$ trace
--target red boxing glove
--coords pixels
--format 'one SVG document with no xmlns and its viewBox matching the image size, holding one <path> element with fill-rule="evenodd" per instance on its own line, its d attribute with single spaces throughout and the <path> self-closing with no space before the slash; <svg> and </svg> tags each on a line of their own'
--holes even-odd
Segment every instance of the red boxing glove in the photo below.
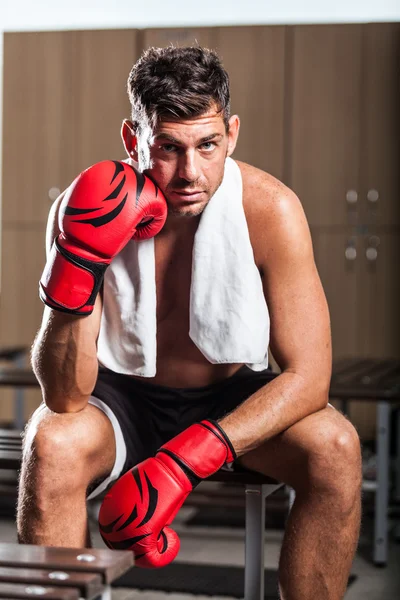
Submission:
<svg viewBox="0 0 400 600">
<path fill-rule="evenodd" d="M 235 460 L 236 455 L 231 443 L 222 429 L 216 422 L 205 420 L 188 428 L 161 447 L 154 458 L 150 458 L 140 463 L 122 476 L 105 496 L 99 512 L 99 527 L 102 538 L 108 547 L 113 549 L 132 550 L 135 556 L 135 564 L 140 567 L 153 568 L 165 566 L 175 559 L 179 551 L 180 543 L 176 532 L 168 527 L 171 523 L 188 495 L 200 481 L 215 473 L 226 463 Z"/>
<path fill-rule="evenodd" d="M 56 238 L 40 281 L 40 296 L 43 302 L 54 309 L 78 315 L 87 315 L 91 313 L 106 270 L 112 259 L 120 252 L 130 239 L 141 240 L 150 238 L 158 234 L 165 222 L 167 215 L 167 203 L 162 193 L 152 180 L 140 173 L 133 167 L 126 163 L 117 161 L 103 161 L 92 166 L 80 174 L 69 187 L 61 204 L 59 214 L 59 227 L 61 232 Z"/>
</svg>

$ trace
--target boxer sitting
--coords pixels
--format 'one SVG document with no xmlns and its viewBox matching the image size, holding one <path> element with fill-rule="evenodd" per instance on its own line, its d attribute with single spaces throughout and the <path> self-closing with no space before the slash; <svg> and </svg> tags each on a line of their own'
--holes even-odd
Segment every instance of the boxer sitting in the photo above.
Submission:
<svg viewBox="0 0 400 600">
<path fill-rule="evenodd" d="M 20 542 L 64 546 L 83 546 L 89 544 L 85 501 L 113 485 L 106 495 L 100 514 L 100 531 L 109 547 L 132 548 L 139 566 L 164 566 L 175 557 L 179 543 L 169 524 L 196 483 L 222 467 L 252 469 L 293 486 L 297 497 L 287 524 L 280 557 L 279 580 L 282 599 L 342 599 L 359 535 L 361 486 L 360 443 L 353 425 L 327 402 L 331 371 L 331 345 L 328 309 L 314 261 L 309 229 L 298 197 L 272 175 L 231 158 L 239 133 L 239 116 L 230 114 L 229 79 L 216 54 L 203 48 L 149 49 L 134 66 L 127 81 L 133 116 L 122 124 L 122 137 L 129 160 L 101 163 L 82 173 L 51 208 L 47 232 L 48 261 L 41 280 L 40 293 L 47 306 L 32 351 L 32 364 L 43 391 L 43 403 L 32 416 L 26 431 L 20 484 L 17 522 Z M 282 372 L 276 377 L 268 367 L 268 343 Z M 141 196 L 144 183 L 149 194 Z"/>
</svg>

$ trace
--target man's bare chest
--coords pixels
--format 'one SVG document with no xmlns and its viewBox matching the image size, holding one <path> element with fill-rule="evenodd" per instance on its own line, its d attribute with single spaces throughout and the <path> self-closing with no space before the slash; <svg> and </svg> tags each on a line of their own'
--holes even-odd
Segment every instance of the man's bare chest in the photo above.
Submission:
<svg viewBox="0 0 400 600">
<path fill-rule="evenodd" d="M 156 282 L 157 306 L 157 323 L 160 324 L 167 320 L 174 321 L 175 327 L 182 323 L 188 324 L 189 316 L 189 310 L 192 264 L 193 238 L 178 240 L 157 240 L 155 247 L 155 260 Z"/>
</svg>

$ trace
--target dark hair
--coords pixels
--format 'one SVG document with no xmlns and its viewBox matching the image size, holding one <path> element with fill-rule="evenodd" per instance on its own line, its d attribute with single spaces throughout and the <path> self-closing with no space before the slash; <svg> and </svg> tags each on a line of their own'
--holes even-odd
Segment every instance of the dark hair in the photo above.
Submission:
<svg viewBox="0 0 400 600">
<path fill-rule="evenodd" d="M 134 65 L 129 75 L 127 84 L 129 97 L 132 107 L 132 120 L 139 134 L 145 126 L 155 127 L 159 119 L 163 117 L 185 118 L 199 116 L 204 113 L 214 104 L 221 113 L 227 130 L 230 113 L 229 77 L 216 53 L 211 50 L 198 46 L 194 47 L 178 47 L 170 46 L 165 48 L 158 48 L 152 47 L 146 50 Z"/>
</svg>

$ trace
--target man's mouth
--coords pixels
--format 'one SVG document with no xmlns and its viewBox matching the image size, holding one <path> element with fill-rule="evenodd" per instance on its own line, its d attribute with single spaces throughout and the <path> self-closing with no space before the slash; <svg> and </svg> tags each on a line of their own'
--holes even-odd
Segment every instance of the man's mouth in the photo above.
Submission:
<svg viewBox="0 0 400 600">
<path fill-rule="evenodd" d="M 174 196 L 177 196 L 185 199 L 194 201 L 195 200 L 199 199 L 204 192 L 201 190 L 175 190 L 170 193 Z"/>
</svg>

